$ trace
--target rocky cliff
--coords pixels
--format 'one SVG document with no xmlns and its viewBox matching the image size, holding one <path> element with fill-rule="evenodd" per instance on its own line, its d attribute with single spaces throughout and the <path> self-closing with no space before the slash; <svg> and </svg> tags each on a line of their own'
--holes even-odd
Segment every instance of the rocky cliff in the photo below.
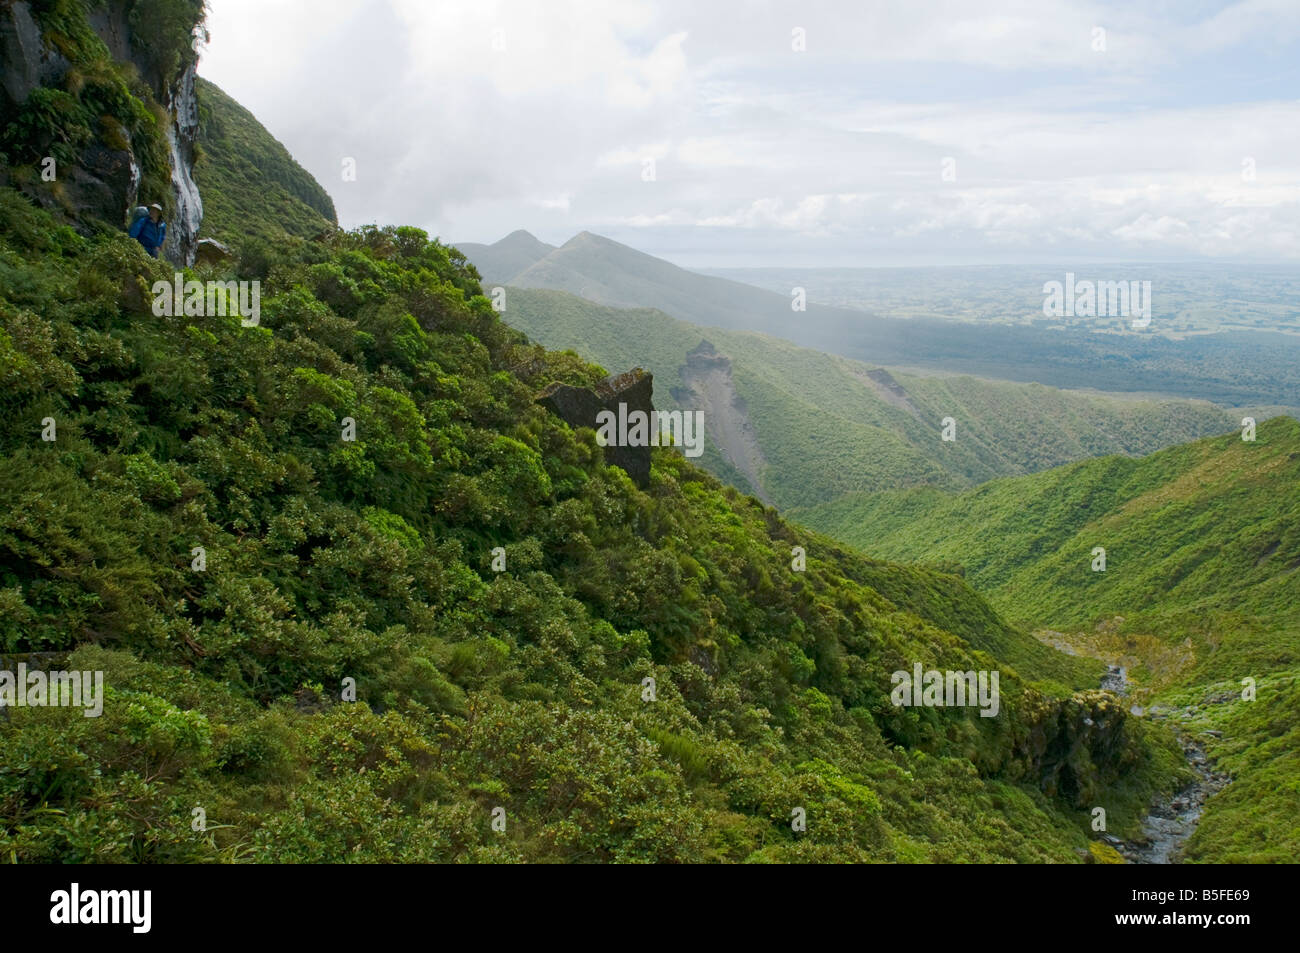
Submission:
<svg viewBox="0 0 1300 953">
<path fill-rule="evenodd" d="M 1132 734 L 1126 708 L 1107 691 L 1090 690 L 1077 692 L 1067 699 L 1051 699 L 1040 696 L 1031 699 L 1023 724 L 1028 728 L 1013 742 L 1011 776 L 1033 781 L 1049 796 L 1063 798 L 1077 808 L 1097 804 L 1108 787 L 1137 765 L 1140 750 Z"/>
<path fill-rule="evenodd" d="M 591 389 L 560 383 L 553 384 L 538 397 L 538 402 L 573 427 L 587 427 L 598 429 L 597 417 L 603 410 L 620 417 L 619 404 L 625 405 L 624 417 L 638 411 L 648 416 L 653 410 L 653 376 L 637 367 L 625 373 L 608 377 Z M 650 482 L 651 450 L 649 445 L 637 446 L 612 443 L 604 446 L 604 455 L 608 464 L 622 468 L 640 488 L 647 488 Z"/>
<path fill-rule="evenodd" d="M 22 0 L 0 0 L 0 185 L 12 185 L 85 234 L 101 226 L 124 228 L 130 207 L 156 201 L 163 205 L 169 230 L 163 253 L 175 263 L 192 264 L 203 205 L 192 175 L 198 126 L 193 35 L 201 26 L 202 4 L 187 0 L 168 4 L 155 0 L 113 0 L 90 8 L 85 3 L 36 4 Z"/>
</svg>

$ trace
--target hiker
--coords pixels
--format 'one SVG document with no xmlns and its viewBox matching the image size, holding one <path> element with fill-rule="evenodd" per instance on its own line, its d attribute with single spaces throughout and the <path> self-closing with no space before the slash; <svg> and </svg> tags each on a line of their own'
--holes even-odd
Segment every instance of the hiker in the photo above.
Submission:
<svg viewBox="0 0 1300 953">
<path fill-rule="evenodd" d="M 152 257 L 158 258 L 165 238 L 166 230 L 166 223 L 162 221 L 162 208 L 159 204 L 155 203 L 148 207 L 148 214 L 136 217 L 129 230 L 129 235 L 138 241 Z"/>
</svg>

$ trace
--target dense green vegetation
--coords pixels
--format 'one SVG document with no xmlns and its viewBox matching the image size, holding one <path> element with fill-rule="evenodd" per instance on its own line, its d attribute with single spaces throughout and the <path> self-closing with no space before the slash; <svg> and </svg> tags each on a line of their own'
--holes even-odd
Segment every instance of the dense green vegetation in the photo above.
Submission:
<svg viewBox="0 0 1300 953">
<path fill-rule="evenodd" d="M 730 413 L 748 420 L 766 464 L 753 480 L 736 470 L 711 437 L 702 464 L 724 480 L 758 492 L 780 507 L 810 506 L 851 493 L 920 485 L 961 488 L 996 477 L 1037 471 L 1080 458 L 1118 452 L 1140 454 L 1229 428 L 1241 417 L 1204 402 L 1131 400 L 1056 390 L 1045 386 L 961 377 L 925 377 L 894 372 L 882 376 L 902 390 L 901 399 L 869 375 L 882 373 L 867 365 L 763 335 L 694 326 L 649 309 L 624 310 L 603 306 L 561 291 L 507 288 L 505 319 L 547 346 L 574 349 L 610 368 L 644 367 L 656 374 L 658 405 L 697 408 L 694 397 L 674 398 L 670 389 L 680 388 L 687 355 L 705 339 L 730 360 L 734 391 L 745 407 L 713 409 L 709 416 Z M 958 440 L 940 440 L 944 417 L 956 420 Z"/>
<path fill-rule="evenodd" d="M 332 200 L 322 187 L 312 178 L 251 114 L 212 83 L 200 78 L 196 86 L 200 104 L 199 157 L 195 165 L 195 179 L 202 192 L 204 214 L 200 236 L 216 238 L 235 247 L 251 239 L 281 241 L 289 234 L 309 239 L 336 225 L 337 219 Z"/>
<path fill-rule="evenodd" d="M 937 562 L 956 570 L 1021 626 L 1078 633 L 1104 656 L 1130 656 L 1151 700 L 1185 714 L 1196 731 L 1218 730 L 1223 736 L 1204 735 L 1208 748 L 1238 779 L 1212 802 L 1188 849 L 1191 860 L 1294 860 L 1300 848 L 1296 795 L 1300 792 L 1300 760 L 1295 747 L 1300 718 L 1300 498 L 1300 423 L 1287 416 L 1261 423 L 1253 443 L 1237 432 L 1171 448 L 1139 460 L 1117 457 L 1095 459 L 1030 476 L 994 481 L 957 495 L 926 489 L 858 496 L 799 512 L 798 519 L 885 558 Z M 1257 701 L 1242 701 L 1243 678 L 1256 681 Z M 1094 547 L 1105 548 L 1106 570 L 1093 569 Z"/>
<path fill-rule="evenodd" d="M 1154 786 L 1173 784 L 1177 760 L 1160 734 L 1070 687 L 1096 684 L 1096 668 L 1048 651 L 1003 622 L 956 576 L 874 562 L 790 525 L 668 450 L 657 451 L 648 493 L 603 462 L 592 431 L 572 431 L 533 402 L 548 381 L 591 382 L 603 372 L 571 355 L 548 353 L 499 320 L 457 254 L 409 228 L 336 233 L 323 243 L 292 239 L 240 262 L 238 277 L 263 281 L 262 326 L 242 327 L 237 317 L 155 317 L 146 289 L 170 271 L 120 233 L 83 239 L 8 190 L 0 190 L 0 514 L 0 653 L 54 652 L 52 665 L 106 672 L 103 717 L 57 708 L 13 708 L 0 724 L 0 855 L 20 861 L 738 860 L 1075 861 L 1087 853 L 1089 806 L 1104 798 L 1117 828 L 1135 823 Z M 1001 670 L 1001 712 L 891 706 L 889 672 L 912 665 Z M 791 571 L 792 546 L 808 547 L 807 572 Z M 807 832 L 791 830 L 793 808 L 807 809 Z M 340 439 L 345 416 L 356 419 L 356 442 Z M 191 830 L 195 806 L 206 811 L 207 832 Z M 505 572 L 490 569 L 496 546 L 508 554 Z M 491 828 L 493 807 L 505 808 L 506 831 Z M 644 679 L 656 679 L 657 701 L 643 701 Z M 56 440 L 41 440 L 45 417 L 57 422 Z M 357 702 L 344 701 L 345 679 L 355 679 Z M 1089 712 L 1112 727 L 1096 738 Z"/>
</svg>

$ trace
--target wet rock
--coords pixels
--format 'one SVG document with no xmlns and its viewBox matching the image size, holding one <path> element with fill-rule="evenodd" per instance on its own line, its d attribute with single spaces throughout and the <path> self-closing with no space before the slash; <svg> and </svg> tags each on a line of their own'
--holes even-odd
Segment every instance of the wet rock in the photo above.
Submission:
<svg viewBox="0 0 1300 953">
<path fill-rule="evenodd" d="M 170 153 L 172 174 L 171 178 L 174 208 L 171 213 L 163 254 L 171 261 L 187 265 L 193 264 L 196 250 L 197 235 L 203 216 L 202 199 L 192 174 L 198 131 L 198 103 L 195 88 L 195 66 L 191 63 L 167 90 L 166 103 L 171 122 L 167 130 L 167 140 Z"/>
<path fill-rule="evenodd" d="M 1180 733 L 1179 740 L 1185 756 L 1197 775 L 1197 780 L 1186 788 L 1153 804 L 1143 825 L 1143 835 L 1139 840 L 1123 845 L 1120 850 L 1135 863 L 1167 864 L 1180 862 L 1184 846 L 1196 827 L 1206 802 L 1231 780 L 1228 776 L 1208 769 L 1209 760 L 1196 742 Z"/>
<path fill-rule="evenodd" d="M 1128 682 L 1126 669 L 1120 666 L 1108 665 L 1107 673 L 1103 676 L 1100 687 L 1104 690 L 1114 692 L 1121 695 L 1127 694 L 1128 688 Z"/>
</svg>

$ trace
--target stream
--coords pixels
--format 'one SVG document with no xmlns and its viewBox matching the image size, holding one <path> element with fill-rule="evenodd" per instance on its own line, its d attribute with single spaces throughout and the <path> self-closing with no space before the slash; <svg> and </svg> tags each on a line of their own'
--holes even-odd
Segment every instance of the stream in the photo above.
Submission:
<svg viewBox="0 0 1300 953">
<path fill-rule="evenodd" d="M 1108 834 L 1105 839 L 1133 864 L 1179 864 L 1186 842 L 1196 828 L 1206 801 L 1230 782 L 1230 776 L 1215 771 L 1201 745 L 1183 732 L 1176 720 L 1169 720 L 1170 725 L 1196 778 L 1191 784 L 1171 795 L 1162 796 L 1155 801 L 1143 823 L 1140 837 L 1132 841 L 1125 841 Z M 1122 697 L 1128 694 L 1129 685 L 1126 668 L 1110 664 L 1100 687 Z M 1154 718 L 1165 719 L 1169 713 L 1163 709 L 1152 708 L 1147 714 Z M 1132 713 L 1140 716 L 1144 712 L 1135 706 Z"/>
</svg>

